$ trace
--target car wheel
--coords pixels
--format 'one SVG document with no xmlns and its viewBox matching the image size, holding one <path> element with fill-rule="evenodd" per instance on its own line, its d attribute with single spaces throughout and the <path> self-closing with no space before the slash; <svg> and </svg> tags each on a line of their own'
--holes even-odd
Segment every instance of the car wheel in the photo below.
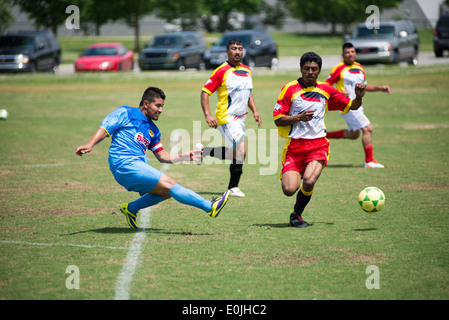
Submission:
<svg viewBox="0 0 449 320">
<path fill-rule="evenodd" d="M 183 59 L 178 59 L 177 64 L 177 69 L 180 71 L 185 71 L 186 68 L 184 63 Z"/>
<path fill-rule="evenodd" d="M 32 73 L 36 73 L 37 71 L 36 62 L 31 62 L 30 65 L 30 72 Z"/>
<path fill-rule="evenodd" d="M 197 71 L 198 70 L 202 71 L 206 69 L 206 65 L 204 60 L 202 59 L 201 59 L 197 67 Z"/>
<path fill-rule="evenodd" d="M 436 57 L 442 57 L 443 55 L 443 50 L 439 47 L 435 46 L 434 48 L 434 52 Z"/>
<path fill-rule="evenodd" d="M 271 65 L 270 66 L 271 70 L 278 70 L 279 68 L 279 61 L 277 57 L 273 57 L 271 61 Z"/>
<path fill-rule="evenodd" d="M 409 63 L 409 65 L 417 66 L 418 64 L 418 52 L 416 49 L 415 51 L 412 58 L 411 59 L 408 63 Z"/>
<path fill-rule="evenodd" d="M 393 52 L 392 63 L 395 64 L 399 64 L 400 60 L 399 62 L 399 53 L 396 51 Z"/>
</svg>

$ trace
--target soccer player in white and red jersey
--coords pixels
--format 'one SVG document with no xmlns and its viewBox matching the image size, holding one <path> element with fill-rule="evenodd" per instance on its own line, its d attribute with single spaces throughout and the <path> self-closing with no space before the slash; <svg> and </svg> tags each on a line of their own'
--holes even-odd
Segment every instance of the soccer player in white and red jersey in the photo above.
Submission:
<svg viewBox="0 0 449 320">
<path fill-rule="evenodd" d="M 343 61 L 333 68 L 326 82 L 329 85 L 335 85 L 338 90 L 352 99 L 355 95 L 354 89 L 356 83 L 366 83 L 366 92 L 374 92 L 379 91 L 391 94 L 391 89 L 387 86 L 376 86 L 371 84 L 367 84 L 364 67 L 355 61 L 356 53 L 354 46 L 350 43 L 343 44 Z M 373 147 L 372 140 L 373 128 L 369 120 L 364 113 L 363 106 L 358 109 L 345 114 L 341 114 L 347 125 L 347 129 L 330 132 L 327 132 L 327 138 L 332 139 L 357 139 L 362 131 L 362 144 L 364 149 L 365 157 L 364 168 L 384 168 L 384 166 L 375 160 L 373 154 Z"/>
<path fill-rule="evenodd" d="M 294 207 L 294 211 L 290 216 L 290 225 L 297 227 L 307 227 L 307 223 L 302 219 L 302 213 L 309 202 L 313 192 L 315 184 L 320 176 L 322 171 L 327 164 L 329 153 L 329 142 L 326 136 L 324 117 L 327 111 L 336 110 L 344 112 L 357 109 L 361 106 L 363 97 L 365 93 L 365 84 L 361 83 L 355 85 L 355 98 L 352 100 L 341 93 L 333 87 L 318 81 L 318 77 L 321 71 L 322 63 L 321 57 L 315 53 L 309 52 L 301 56 L 300 67 L 302 77 L 287 84 L 283 88 L 274 107 L 273 116 L 280 135 L 288 140 L 282 155 L 282 162 L 283 166 L 281 176 L 282 189 L 285 195 L 292 196 L 298 191 Z"/>
<path fill-rule="evenodd" d="M 242 171 L 243 163 L 246 156 L 246 148 L 244 139 L 245 135 L 245 120 L 248 113 L 248 107 L 251 111 L 260 128 L 261 122 L 261 118 L 259 114 L 252 94 L 253 86 L 252 82 L 251 71 L 249 67 L 241 63 L 243 56 L 243 46 L 241 40 L 237 39 L 232 39 L 228 41 L 226 51 L 228 57 L 227 61 L 214 70 L 211 76 L 202 89 L 201 96 L 201 105 L 206 121 L 210 127 L 217 128 L 225 139 L 226 143 L 226 147 L 208 147 L 198 144 L 197 147 L 203 151 L 203 156 L 212 156 L 221 159 L 227 159 L 232 160 L 230 167 L 230 179 L 228 187 L 232 196 L 244 197 L 245 195 L 238 187 Z M 216 118 L 210 114 L 209 96 L 217 91 L 218 99 L 216 110 Z"/>
</svg>

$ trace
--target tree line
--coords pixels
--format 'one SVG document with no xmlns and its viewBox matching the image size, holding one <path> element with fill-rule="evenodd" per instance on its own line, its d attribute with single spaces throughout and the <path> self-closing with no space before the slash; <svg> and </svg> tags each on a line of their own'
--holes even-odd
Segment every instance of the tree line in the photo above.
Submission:
<svg viewBox="0 0 449 320">
<path fill-rule="evenodd" d="M 377 5 L 381 10 L 397 6 L 403 0 L 360 0 L 356 1 L 340 0 L 322 0 L 318 1 L 302 0 L 172 0 L 13 0 L 0 0 L 0 31 L 4 31 L 12 19 L 9 9 L 14 5 L 19 6 L 22 11 L 27 13 L 38 27 L 50 29 L 56 34 L 58 27 L 64 24 L 67 17 L 66 8 L 70 5 L 76 5 L 80 10 L 81 25 L 86 22 L 95 25 L 95 33 L 99 36 L 101 27 L 107 23 L 120 20 L 125 22 L 134 29 L 136 44 L 135 49 L 139 49 L 140 20 L 147 15 L 153 14 L 170 22 L 175 20 L 180 21 L 181 29 L 188 30 L 200 28 L 210 32 L 221 32 L 234 29 L 230 22 L 231 14 L 236 12 L 248 15 L 259 14 L 259 26 L 271 25 L 279 28 L 283 26 L 287 16 L 298 18 L 305 22 L 332 23 L 334 33 L 337 25 L 342 25 L 345 32 L 351 24 L 364 21 L 367 17 L 365 10 L 370 5 Z M 218 18 L 218 23 L 212 24 L 212 17 Z"/>
</svg>

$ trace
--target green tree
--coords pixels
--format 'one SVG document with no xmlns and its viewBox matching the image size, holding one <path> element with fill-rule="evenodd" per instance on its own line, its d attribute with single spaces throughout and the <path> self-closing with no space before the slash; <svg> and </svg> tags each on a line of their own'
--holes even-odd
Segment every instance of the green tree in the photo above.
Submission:
<svg viewBox="0 0 449 320">
<path fill-rule="evenodd" d="M 369 16 L 365 11 L 368 6 L 373 5 L 377 6 L 381 11 L 385 9 L 395 7 L 400 4 L 402 0 L 360 0 L 356 1 L 338 0 L 322 0 L 312 2 L 308 0 L 282 0 L 293 17 L 300 18 L 305 22 L 332 23 L 332 33 L 336 34 L 336 26 L 341 23 L 344 33 L 347 33 L 351 24 L 358 22 L 362 22 Z"/>
<path fill-rule="evenodd" d="M 262 0 L 220 0 L 210 1 L 204 0 L 205 4 L 204 6 L 206 15 L 215 15 L 219 17 L 219 22 L 218 31 L 223 32 L 230 29 L 235 29 L 229 23 L 230 16 L 233 11 L 241 12 L 246 14 L 257 13 L 261 5 Z"/>
<path fill-rule="evenodd" d="M 51 29 L 56 35 L 58 26 L 64 23 L 68 16 L 65 11 L 68 5 L 79 5 L 81 0 L 73 0 L 69 1 L 65 0 L 13 0 L 13 3 L 20 6 L 21 10 L 27 13 L 31 19 L 33 19 L 37 26 L 49 29 Z"/>
<path fill-rule="evenodd" d="M 107 22 L 112 21 L 124 20 L 128 25 L 134 29 L 134 43 L 135 41 L 134 49 L 136 52 L 140 51 L 140 19 L 145 16 L 151 13 L 156 4 L 156 0 L 134 0 L 130 1 L 126 0 L 79 0 L 81 3 L 81 19 L 90 22 L 95 23 L 97 36 L 100 32 L 100 27 Z"/>
<path fill-rule="evenodd" d="M 155 13 L 160 17 L 165 19 L 169 22 L 173 22 L 176 18 L 181 20 L 181 26 L 182 30 L 195 29 L 198 24 L 197 22 L 201 20 L 201 16 L 203 11 L 202 6 L 205 0 L 191 0 L 187 1 L 183 0 L 172 0 L 168 1 L 164 0 L 156 0 L 156 6 Z"/>
<path fill-rule="evenodd" d="M 223 32 L 230 29 L 234 29 L 235 28 L 228 23 L 232 12 L 239 12 L 247 14 L 257 13 L 262 3 L 262 0 L 216 0 L 212 1 L 204 0 L 192 0 L 188 1 L 184 0 L 171 0 L 169 1 L 157 0 L 157 11 L 159 16 L 170 21 L 177 18 L 180 18 L 185 21 L 201 21 L 208 32 L 215 31 Z M 210 16 L 218 16 L 219 20 L 218 30 L 213 30 L 210 24 Z"/>
<path fill-rule="evenodd" d="M 0 33 L 2 33 L 8 28 L 10 24 L 14 19 L 12 15 L 11 14 L 11 0 L 4 0 L 0 1 Z"/>
</svg>

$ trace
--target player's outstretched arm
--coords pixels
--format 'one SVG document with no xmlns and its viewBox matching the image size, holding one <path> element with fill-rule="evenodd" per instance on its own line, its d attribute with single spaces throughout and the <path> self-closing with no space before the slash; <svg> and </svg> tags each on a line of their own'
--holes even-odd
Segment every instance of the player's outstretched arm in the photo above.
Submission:
<svg viewBox="0 0 449 320">
<path fill-rule="evenodd" d="M 389 86 L 377 86 L 369 84 L 367 84 L 366 87 L 366 91 L 369 92 L 384 92 L 390 94 L 391 94 L 391 90 Z"/>
<path fill-rule="evenodd" d="M 158 161 L 162 163 L 175 163 L 183 161 L 199 161 L 202 151 L 200 150 L 191 150 L 183 154 L 179 154 L 175 155 L 168 152 L 164 150 L 162 150 L 155 154 L 155 155 Z"/>
<path fill-rule="evenodd" d="M 362 101 L 364 94 L 365 96 L 366 88 L 366 84 L 361 83 L 357 83 L 355 87 L 355 90 L 356 98 L 352 100 L 352 103 L 350 109 L 352 110 L 356 110 L 362 105 Z"/>
<path fill-rule="evenodd" d="M 91 152 L 92 148 L 97 144 L 103 140 L 108 136 L 108 134 L 104 128 L 99 128 L 93 135 L 87 144 L 79 146 L 76 150 L 76 154 L 80 156 L 87 153 Z"/>
</svg>

